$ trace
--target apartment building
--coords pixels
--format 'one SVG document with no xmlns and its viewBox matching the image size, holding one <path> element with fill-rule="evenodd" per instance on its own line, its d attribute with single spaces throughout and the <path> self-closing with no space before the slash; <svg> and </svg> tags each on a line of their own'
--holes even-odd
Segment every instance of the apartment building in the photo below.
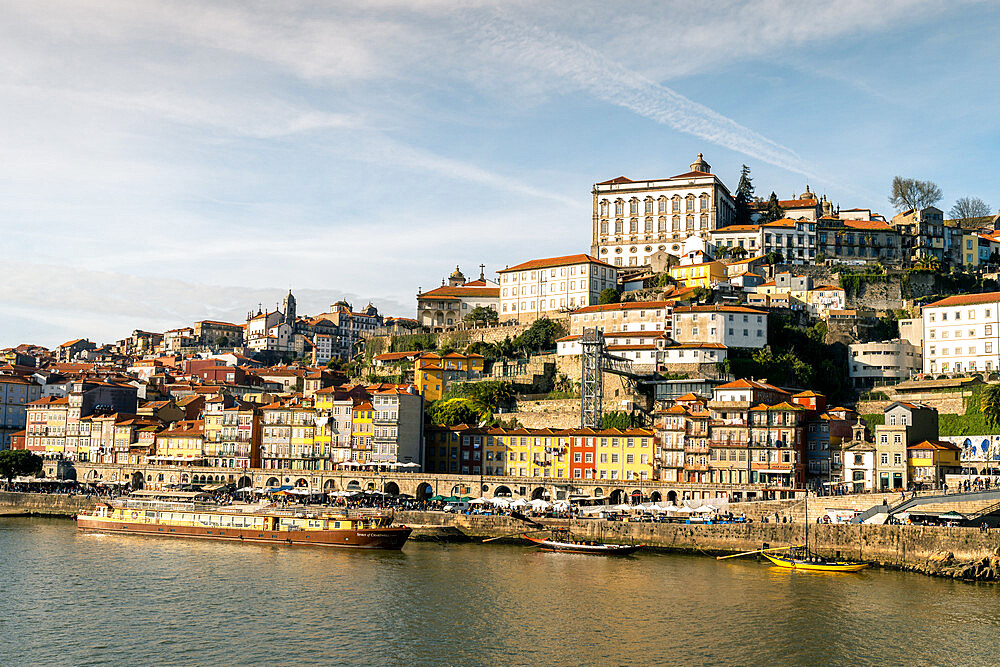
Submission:
<svg viewBox="0 0 1000 667">
<path fill-rule="evenodd" d="M 579 254 L 566 256 L 532 260 L 500 271 L 500 321 L 515 320 L 520 323 L 528 323 L 543 317 L 561 317 L 574 310 L 598 304 L 601 291 L 607 288 L 616 288 L 618 281 L 618 273 L 616 268 L 590 255 Z"/>
<path fill-rule="evenodd" d="M 682 306 L 674 308 L 674 339 L 679 343 L 719 343 L 728 348 L 761 348 L 767 344 L 767 325 L 768 315 L 766 311 L 740 306 L 714 305 Z"/>
<path fill-rule="evenodd" d="M 652 301 L 648 302 L 631 302 L 588 306 L 570 313 L 570 335 L 576 336 L 582 334 L 584 328 L 597 328 L 606 334 L 614 332 L 660 332 L 668 337 L 672 335 L 674 301 Z"/>
<path fill-rule="evenodd" d="M 1000 370 L 1000 292 L 950 296 L 923 307 L 921 314 L 923 330 L 923 372 L 933 374 Z"/>
<path fill-rule="evenodd" d="M 877 385 L 894 384 L 910 378 L 912 374 L 919 373 L 922 367 L 922 350 L 904 340 L 896 340 L 861 343 L 853 343 L 848 346 L 848 375 L 853 386 L 857 388 L 869 388 Z"/>
<path fill-rule="evenodd" d="M 41 386 L 27 378 L 11 375 L 1 375 L 0 380 L 0 450 L 11 448 L 11 436 L 15 433 L 25 429 L 27 424 L 27 405 L 41 398 Z"/>
</svg>

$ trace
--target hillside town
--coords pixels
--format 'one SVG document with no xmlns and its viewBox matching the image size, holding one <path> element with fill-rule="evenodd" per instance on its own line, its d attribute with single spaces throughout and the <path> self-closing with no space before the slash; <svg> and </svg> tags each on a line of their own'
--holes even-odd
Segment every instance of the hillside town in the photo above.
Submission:
<svg viewBox="0 0 1000 667">
<path fill-rule="evenodd" d="M 112 343 L 76 338 L 51 349 L 28 343 L 0 351 L 0 449 L 28 450 L 49 461 L 55 474 L 133 489 L 315 487 L 331 479 L 314 473 L 454 475 L 456 487 L 504 494 L 636 501 L 687 498 L 786 499 L 807 488 L 826 494 L 927 489 L 999 473 L 1000 443 L 988 397 L 1000 378 L 1000 215 L 947 217 L 919 187 L 899 187 L 895 215 L 838 206 L 806 185 L 801 192 L 757 197 L 747 168 L 732 191 L 700 155 L 679 175 L 642 180 L 621 176 L 593 184 L 590 246 L 552 257 L 513 256 L 507 264 L 467 276 L 458 265 L 430 290 L 415 286 L 414 311 L 386 315 L 373 305 L 334 301 L 326 313 L 300 314 L 292 289 L 275 305 L 248 304 L 244 322 L 198 321 L 160 332 L 138 330 Z"/>
</svg>

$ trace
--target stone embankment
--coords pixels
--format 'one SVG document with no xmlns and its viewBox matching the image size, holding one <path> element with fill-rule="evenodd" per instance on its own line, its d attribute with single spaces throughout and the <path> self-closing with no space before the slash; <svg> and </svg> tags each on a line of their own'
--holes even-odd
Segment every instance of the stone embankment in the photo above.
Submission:
<svg viewBox="0 0 1000 667">
<path fill-rule="evenodd" d="M 981 532 L 978 528 L 837 524 L 828 525 L 810 524 L 809 543 L 812 550 L 823 556 L 863 561 L 880 566 L 957 579 L 1000 582 L 1000 530 Z M 627 543 L 642 543 L 657 551 L 715 555 L 760 549 L 763 545 L 778 546 L 803 543 L 805 523 L 763 523 L 706 525 L 634 523 L 593 520 L 541 520 L 548 525 L 570 528 L 574 535 L 590 539 Z M 398 512 L 397 521 L 414 527 L 414 540 L 473 541 L 498 537 L 512 541 L 531 527 L 509 516 L 457 515 L 438 512 Z M 98 500 L 89 496 L 0 492 L 0 516 L 19 516 L 34 515 L 70 517 L 93 507 Z"/>
<path fill-rule="evenodd" d="M 838 524 L 826 525 L 810 524 L 809 547 L 819 555 L 867 562 L 879 566 L 959 579 L 994 581 L 1000 579 L 1000 531 L 981 532 L 978 528 Z M 642 543 L 657 550 L 708 555 L 717 555 L 760 549 L 763 545 L 778 546 L 804 543 L 804 523 L 765 523 L 706 525 L 634 523 L 590 520 L 544 522 L 561 527 L 569 526 L 575 535 L 591 539 L 627 543 Z M 505 536 L 511 539 L 528 529 L 523 523 L 510 517 L 471 516 L 436 513 L 404 512 L 397 517 L 403 523 L 422 526 L 424 535 L 434 535 L 432 527 L 455 528 L 471 540 Z"/>
</svg>

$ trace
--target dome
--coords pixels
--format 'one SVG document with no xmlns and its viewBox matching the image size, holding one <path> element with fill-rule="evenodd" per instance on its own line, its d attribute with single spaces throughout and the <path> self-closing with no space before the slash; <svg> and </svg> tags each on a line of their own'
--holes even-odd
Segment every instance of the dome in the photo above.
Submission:
<svg viewBox="0 0 1000 667">
<path fill-rule="evenodd" d="M 454 279 L 464 279 L 465 278 L 457 265 L 456 268 L 454 272 L 450 274 L 449 278 Z"/>
</svg>

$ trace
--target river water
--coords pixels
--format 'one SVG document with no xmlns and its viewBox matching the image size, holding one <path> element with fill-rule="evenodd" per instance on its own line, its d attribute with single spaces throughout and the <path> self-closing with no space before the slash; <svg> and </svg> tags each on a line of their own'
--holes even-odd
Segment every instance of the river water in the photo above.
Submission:
<svg viewBox="0 0 1000 667">
<path fill-rule="evenodd" d="M 995 664 L 1000 661 L 1000 587 L 940 580 L 913 574 L 875 570 L 850 575 L 790 573 L 751 560 L 648 554 L 625 559 L 546 553 L 515 546 L 408 543 L 402 552 L 383 553 L 79 533 L 70 520 L 0 518 L 0 665 L 301 664 L 458 665 L 855 664 Z"/>
</svg>

